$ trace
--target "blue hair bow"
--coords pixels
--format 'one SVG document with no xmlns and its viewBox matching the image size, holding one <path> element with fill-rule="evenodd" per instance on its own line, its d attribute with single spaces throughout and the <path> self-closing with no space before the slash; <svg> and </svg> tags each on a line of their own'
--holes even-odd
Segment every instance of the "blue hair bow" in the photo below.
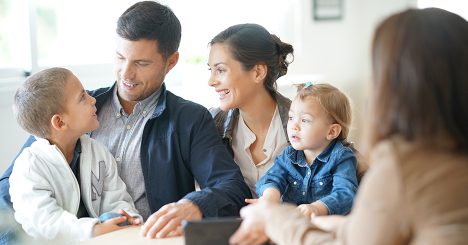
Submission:
<svg viewBox="0 0 468 245">
<path fill-rule="evenodd" d="M 310 82 L 305 82 L 304 84 L 304 88 L 309 88 L 307 87 L 313 86 L 313 83 L 309 81 Z"/>
</svg>

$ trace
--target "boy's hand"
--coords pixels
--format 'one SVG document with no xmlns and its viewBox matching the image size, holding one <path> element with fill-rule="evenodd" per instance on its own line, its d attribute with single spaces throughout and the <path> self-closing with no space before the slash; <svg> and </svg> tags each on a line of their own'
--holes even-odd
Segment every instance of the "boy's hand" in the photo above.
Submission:
<svg viewBox="0 0 468 245">
<path fill-rule="evenodd" d="M 245 199 L 245 202 L 249 204 L 254 204 L 258 202 L 260 200 L 258 199 Z"/>
<path fill-rule="evenodd" d="M 127 218 L 125 219 L 127 220 L 129 225 L 139 225 L 143 222 L 138 218 L 136 218 L 129 215 L 125 210 L 121 209 L 118 211 L 120 212 L 118 213 Z"/>
<path fill-rule="evenodd" d="M 97 223 L 93 228 L 93 237 L 101 235 L 118 230 L 125 228 L 127 226 L 121 226 L 117 225 L 119 224 L 126 221 L 127 219 L 127 217 L 123 216 L 122 217 L 118 217 L 114 218 L 108 220 L 103 223 Z"/>
</svg>

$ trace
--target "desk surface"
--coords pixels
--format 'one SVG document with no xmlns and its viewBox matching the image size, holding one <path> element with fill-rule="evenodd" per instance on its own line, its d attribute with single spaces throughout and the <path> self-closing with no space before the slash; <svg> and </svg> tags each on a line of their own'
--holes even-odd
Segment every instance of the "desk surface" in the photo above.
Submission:
<svg viewBox="0 0 468 245">
<path fill-rule="evenodd" d="M 150 239 L 140 236 L 139 232 L 141 227 L 130 227 L 103 235 L 81 242 L 80 245 L 106 244 L 116 244 L 139 245 L 147 244 L 156 245 L 184 245 L 184 238 L 180 237 L 160 239 Z"/>
</svg>

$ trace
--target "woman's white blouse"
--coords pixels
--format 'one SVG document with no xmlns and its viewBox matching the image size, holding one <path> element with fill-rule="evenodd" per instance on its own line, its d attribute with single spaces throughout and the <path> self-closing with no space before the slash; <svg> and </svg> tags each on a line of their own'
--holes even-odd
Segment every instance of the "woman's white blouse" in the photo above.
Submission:
<svg viewBox="0 0 468 245">
<path fill-rule="evenodd" d="M 255 134 L 247 127 L 241 115 L 239 115 L 239 120 L 235 129 L 234 130 L 234 137 L 232 146 L 234 154 L 234 161 L 238 164 L 246 182 L 250 189 L 254 198 L 256 198 L 255 185 L 256 183 L 268 170 L 272 166 L 275 159 L 289 144 L 285 135 L 278 109 L 276 108 L 265 139 L 263 147 L 264 154 L 267 155 L 265 159 L 256 165 L 253 160 L 250 150 L 250 146 L 255 142 L 256 138 Z"/>
</svg>

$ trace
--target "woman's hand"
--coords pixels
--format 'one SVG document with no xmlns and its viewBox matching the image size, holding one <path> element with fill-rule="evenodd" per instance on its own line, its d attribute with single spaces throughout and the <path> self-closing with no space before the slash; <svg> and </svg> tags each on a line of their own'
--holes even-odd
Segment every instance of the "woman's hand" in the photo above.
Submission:
<svg viewBox="0 0 468 245">
<path fill-rule="evenodd" d="M 346 217 L 345 216 L 335 215 L 331 215 L 329 216 L 325 216 L 311 217 L 311 222 L 319 228 L 323 230 L 328 232 L 337 233 L 338 230 L 340 226 L 342 226 L 345 221 L 346 221 Z"/>
<path fill-rule="evenodd" d="M 268 238 L 265 232 L 265 227 L 269 211 L 272 204 L 269 202 L 265 202 L 261 201 L 254 204 L 249 205 L 241 209 L 240 213 L 243 220 L 241 225 L 237 231 L 231 236 L 230 240 L 230 244 L 243 245 L 249 245 L 262 244 L 268 240 Z"/>
</svg>

